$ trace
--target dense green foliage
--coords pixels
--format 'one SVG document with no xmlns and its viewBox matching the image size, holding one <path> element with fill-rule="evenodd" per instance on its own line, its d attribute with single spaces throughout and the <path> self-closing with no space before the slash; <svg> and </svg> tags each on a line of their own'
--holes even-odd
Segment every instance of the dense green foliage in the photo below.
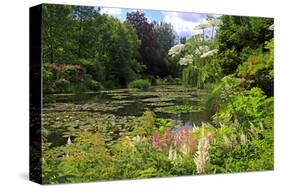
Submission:
<svg viewBox="0 0 281 188">
<path fill-rule="evenodd" d="M 266 55 L 269 51 L 268 47 L 268 42 L 272 41 L 272 52 L 273 46 L 273 32 L 269 28 L 273 23 L 273 19 L 265 18 L 248 17 L 234 16 L 222 16 L 221 19 L 224 24 L 220 28 L 218 33 L 216 36 L 216 41 L 219 51 L 218 58 L 221 63 L 221 66 L 225 75 L 229 74 L 234 73 L 239 65 L 243 64 L 247 61 L 251 63 L 254 68 L 257 61 L 267 61 L 262 63 L 265 69 L 255 75 L 263 77 L 260 79 L 264 81 L 259 81 L 258 86 L 266 90 L 265 91 L 268 95 L 273 86 L 273 80 L 265 77 L 267 75 L 266 71 L 272 69 L 273 59 L 269 58 L 261 59 L 261 55 L 262 56 Z M 265 85 L 269 84 L 269 88 L 267 90 Z M 250 71 L 253 67 L 249 67 Z"/>
<path fill-rule="evenodd" d="M 179 44 L 173 27 L 170 23 L 149 21 L 142 11 L 129 12 L 124 22 L 105 14 L 101 14 L 99 8 L 77 6 L 43 5 L 43 71 L 44 93 L 49 94 L 44 100 L 42 142 L 43 146 L 42 157 L 44 183 L 86 182 L 91 181 L 203 174 L 271 170 L 274 166 L 274 124 L 273 120 L 274 104 L 273 88 L 274 72 L 274 54 L 273 19 L 235 16 L 207 17 L 205 21 L 194 28 L 201 32 L 188 38 L 182 37 Z M 80 93 L 75 95 L 64 93 Z"/>
<path fill-rule="evenodd" d="M 143 91 L 148 91 L 151 84 L 150 83 L 148 80 L 138 79 L 140 80 L 135 80 L 129 83 L 129 88 L 137 88 L 142 90 Z"/>
</svg>

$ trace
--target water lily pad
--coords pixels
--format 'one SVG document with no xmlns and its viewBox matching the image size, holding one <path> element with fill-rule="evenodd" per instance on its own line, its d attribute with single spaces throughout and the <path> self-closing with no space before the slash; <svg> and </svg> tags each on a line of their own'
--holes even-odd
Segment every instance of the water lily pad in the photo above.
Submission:
<svg viewBox="0 0 281 188">
<path fill-rule="evenodd" d="M 198 106 L 182 105 L 174 105 L 176 106 L 171 106 L 155 108 L 155 112 L 170 113 L 177 114 L 183 112 L 199 112 L 203 110 L 202 108 Z"/>
<path fill-rule="evenodd" d="M 176 105 L 174 103 L 168 102 L 155 102 L 153 103 L 149 103 L 146 105 L 153 107 L 160 107 L 169 106 Z"/>
<path fill-rule="evenodd" d="M 171 101 L 174 99 L 168 98 L 162 98 L 156 97 L 154 98 L 150 98 L 142 99 L 143 102 L 162 102 Z"/>
<path fill-rule="evenodd" d="M 112 104 L 123 104 L 124 105 L 135 102 L 136 101 L 130 100 L 116 100 L 109 102 Z"/>
<path fill-rule="evenodd" d="M 112 99 L 123 99 L 128 98 L 129 95 L 116 95 L 112 96 Z"/>
</svg>

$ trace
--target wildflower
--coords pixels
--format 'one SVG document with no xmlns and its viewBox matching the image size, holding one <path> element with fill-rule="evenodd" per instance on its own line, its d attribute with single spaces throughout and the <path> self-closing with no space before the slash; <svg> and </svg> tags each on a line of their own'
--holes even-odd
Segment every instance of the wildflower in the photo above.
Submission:
<svg viewBox="0 0 281 188">
<path fill-rule="evenodd" d="M 208 138 L 209 137 L 202 137 L 199 142 L 198 146 L 198 150 L 195 155 L 194 157 L 194 161 L 196 165 L 196 169 L 198 174 L 206 173 L 205 172 L 206 168 L 210 160 L 209 153 L 209 148 L 210 142 Z"/>
<path fill-rule="evenodd" d="M 181 153 L 184 155 L 185 155 L 189 154 L 188 149 L 188 145 L 185 143 L 183 143 L 180 148 Z"/>
<path fill-rule="evenodd" d="M 246 135 L 242 132 L 240 134 L 240 140 L 242 145 L 248 144 L 247 143 L 248 140 Z"/>
<path fill-rule="evenodd" d="M 232 147 L 232 143 L 230 139 L 225 135 L 223 135 L 224 142 L 224 146 L 227 148 L 231 148 Z"/>
<path fill-rule="evenodd" d="M 195 149 L 197 143 L 192 134 L 189 134 L 186 141 L 187 143 L 187 153 L 191 156 L 193 153 Z"/>
<path fill-rule="evenodd" d="M 155 147 L 159 147 L 159 138 L 156 132 L 153 132 L 152 135 L 152 145 Z"/>
<path fill-rule="evenodd" d="M 162 150 L 163 148 L 168 146 L 169 145 L 171 141 L 171 138 L 172 134 L 171 136 L 170 131 L 166 130 L 165 131 L 161 137 L 160 140 L 160 146 Z"/>
<path fill-rule="evenodd" d="M 176 134 L 173 135 L 174 144 L 175 148 L 178 144 L 179 142 L 179 136 Z"/>
<path fill-rule="evenodd" d="M 139 143 L 141 140 L 140 136 L 138 135 L 135 137 L 133 137 L 133 141 L 136 143 Z"/>
<path fill-rule="evenodd" d="M 177 159 L 177 153 L 175 148 L 174 150 L 171 146 L 169 149 L 169 153 L 168 158 L 169 160 L 173 160 Z"/>
</svg>

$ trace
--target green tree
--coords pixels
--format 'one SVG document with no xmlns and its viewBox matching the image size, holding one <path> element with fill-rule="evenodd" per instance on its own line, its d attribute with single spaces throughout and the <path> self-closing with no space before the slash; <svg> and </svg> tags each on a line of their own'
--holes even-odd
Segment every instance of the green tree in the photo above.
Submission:
<svg viewBox="0 0 281 188">
<path fill-rule="evenodd" d="M 166 53 L 167 53 L 170 48 L 175 45 L 176 33 L 172 25 L 172 24 L 161 21 L 160 23 L 156 23 L 154 27 L 159 42 L 164 49 Z"/>
<path fill-rule="evenodd" d="M 136 78 L 136 74 L 140 71 L 140 67 L 136 59 L 137 51 L 139 47 L 140 43 L 135 32 L 134 28 L 128 23 L 121 24 L 119 20 L 114 18 L 110 18 L 109 21 L 112 26 L 112 32 L 109 51 L 110 55 L 110 60 L 107 67 L 108 71 L 106 71 L 107 76 L 116 81 L 116 84 L 126 88 L 128 81 L 132 80 Z"/>
<path fill-rule="evenodd" d="M 92 21 L 95 17 L 99 10 L 98 8 L 86 6 L 72 6 L 73 30 L 74 28 L 73 36 L 75 39 L 75 47 L 74 52 L 77 56 L 79 58 L 87 58 L 91 56 L 90 45 L 91 40 L 95 38 L 92 35 Z"/>
<path fill-rule="evenodd" d="M 246 60 L 251 50 L 254 50 L 264 46 L 265 41 L 269 41 L 273 36 L 273 32 L 269 30 L 269 26 L 273 24 L 273 19 L 269 18 L 248 17 L 236 16 L 221 16 L 222 24 L 216 36 L 216 41 L 219 51 L 219 60 L 221 63 L 223 70 L 224 74 L 230 74 L 235 72 L 237 68 L 242 62 Z"/>
<path fill-rule="evenodd" d="M 70 15 L 71 11 L 71 6 L 63 5 L 54 5 L 45 4 L 43 7 L 43 55 L 44 63 L 63 63 L 67 62 L 71 59 L 73 59 L 73 54 L 71 53 L 71 49 L 73 45 L 73 42 L 70 36 L 72 32 L 72 20 Z"/>
</svg>

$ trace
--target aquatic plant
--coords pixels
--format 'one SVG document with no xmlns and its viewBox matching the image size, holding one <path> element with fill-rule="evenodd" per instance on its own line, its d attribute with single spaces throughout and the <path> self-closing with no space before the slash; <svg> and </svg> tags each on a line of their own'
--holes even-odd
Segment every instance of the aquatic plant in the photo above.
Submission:
<svg viewBox="0 0 281 188">
<path fill-rule="evenodd" d="M 185 113 L 192 112 L 199 112 L 203 110 L 203 108 L 199 106 L 193 106 L 186 104 L 188 105 L 178 105 L 162 107 L 159 107 L 155 109 L 153 109 L 157 112 L 169 113 L 176 114 L 183 112 L 187 112 Z"/>
</svg>

